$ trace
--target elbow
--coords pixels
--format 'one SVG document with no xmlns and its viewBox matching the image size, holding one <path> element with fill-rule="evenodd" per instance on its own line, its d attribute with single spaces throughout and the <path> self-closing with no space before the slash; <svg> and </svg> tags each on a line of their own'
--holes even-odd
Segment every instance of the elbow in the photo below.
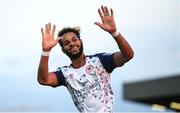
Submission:
<svg viewBox="0 0 180 113">
<path fill-rule="evenodd" d="M 58 85 L 51 83 L 50 83 L 48 79 L 43 79 L 38 77 L 37 80 L 37 81 L 40 85 L 47 86 L 51 86 L 52 88 L 56 88 Z"/>
<path fill-rule="evenodd" d="M 43 75 L 42 73 L 38 72 L 37 75 L 37 82 L 41 85 L 47 85 L 48 81 L 48 78 L 46 76 L 48 75 Z"/>
<path fill-rule="evenodd" d="M 130 59 L 134 58 L 134 51 L 132 51 L 130 55 Z"/>
<path fill-rule="evenodd" d="M 131 52 L 126 56 L 128 61 L 132 59 L 134 56 L 134 52 L 133 51 Z"/>
<path fill-rule="evenodd" d="M 37 80 L 40 85 L 46 85 L 46 81 L 38 77 Z"/>
<path fill-rule="evenodd" d="M 53 88 L 55 88 L 59 85 L 50 84 L 47 82 L 43 80 L 37 79 L 39 80 L 37 80 L 39 84 L 45 86 L 49 86 Z"/>
<path fill-rule="evenodd" d="M 38 79 L 37 80 L 40 85 L 45 85 L 45 84 L 42 80 Z"/>
</svg>

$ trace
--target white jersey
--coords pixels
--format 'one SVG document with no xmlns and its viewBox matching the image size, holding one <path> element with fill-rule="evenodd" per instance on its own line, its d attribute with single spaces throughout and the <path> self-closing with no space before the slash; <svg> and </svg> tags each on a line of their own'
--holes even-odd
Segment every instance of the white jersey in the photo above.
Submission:
<svg viewBox="0 0 180 113">
<path fill-rule="evenodd" d="M 113 105 L 114 101 L 114 98 L 111 86 L 111 77 L 109 73 L 111 73 L 115 67 L 114 63 L 113 62 L 112 55 L 108 54 L 101 53 L 99 54 L 88 56 L 86 56 L 86 64 L 83 66 L 77 69 L 72 67 L 71 65 L 58 68 L 59 69 L 55 72 L 61 84 L 61 85 L 65 85 L 71 94 L 73 101 L 77 108 L 80 112 L 112 112 Z"/>
</svg>

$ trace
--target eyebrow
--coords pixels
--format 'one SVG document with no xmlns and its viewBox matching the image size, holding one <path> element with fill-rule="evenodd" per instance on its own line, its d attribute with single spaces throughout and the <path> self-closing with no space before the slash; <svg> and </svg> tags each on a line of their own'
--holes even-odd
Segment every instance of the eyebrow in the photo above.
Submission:
<svg viewBox="0 0 180 113">
<path fill-rule="evenodd" d="M 79 39 L 79 37 L 75 35 L 76 36 L 72 36 L 72 39 L 76 38 Z M 65 42 L 69 40 L 62 40 L 62 42 Z M 63 39 L 63 37 L 61 38 Z"/>
<path fill-rule="evenodd" d="M 62 41 L 62 43 L 66 43 L 70 41 L 67 40 L 63 40 L 65 41 Z"/>
</svg>

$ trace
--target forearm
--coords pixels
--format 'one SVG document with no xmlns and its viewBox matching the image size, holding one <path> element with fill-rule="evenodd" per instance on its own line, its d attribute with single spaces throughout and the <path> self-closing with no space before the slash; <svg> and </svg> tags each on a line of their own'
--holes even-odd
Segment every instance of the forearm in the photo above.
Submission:
<svg viewBox="0 0 180 113">
<path fill-rule="evenodd" d="M 121 52 L 124 56 L 126 58 L 129 60 L 129 59 L 133 58 L 134 54 L 133 50 L 129 44 L 123 36 L 119 33 L 116 37 L 113 37 L 115 40 Z"/>
<path fill-rule="evenodd" d="M 42 83 L 45 82 L 48 78 L 48 66 L 49 56 L 41 56 L 41 57 L 38 69 L 38 81 L 40 84 L 44 84 Z"/>
</svg>

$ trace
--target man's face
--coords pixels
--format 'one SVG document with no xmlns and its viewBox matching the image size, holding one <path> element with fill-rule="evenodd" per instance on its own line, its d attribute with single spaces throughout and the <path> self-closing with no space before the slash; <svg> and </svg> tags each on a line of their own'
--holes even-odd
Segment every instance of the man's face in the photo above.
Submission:
<svg viewBox="0 0 180 113">
<path fill-rule="evenodd" d="M 64 34 L 62 39 L 61 40 L 63 46 L 62 49 L 65 54 L 72 60 L 79 58 L 82 54 L 83 52 L 83 45 L 81 40 L 77 37 L 75 33 L 71 32 L 67 32 L 69 33 Z"/>
</svg>

